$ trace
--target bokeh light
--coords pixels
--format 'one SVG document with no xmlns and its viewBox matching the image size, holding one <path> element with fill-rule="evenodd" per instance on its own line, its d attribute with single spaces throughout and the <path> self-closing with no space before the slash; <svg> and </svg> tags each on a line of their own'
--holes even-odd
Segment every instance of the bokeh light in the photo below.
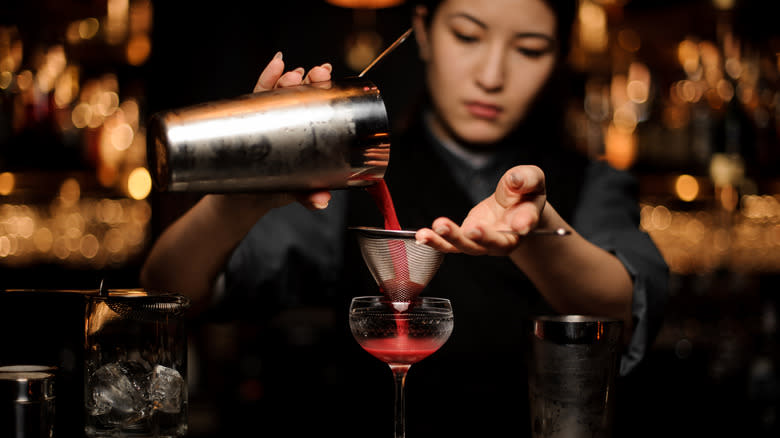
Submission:
<svg viewBox="0 0 780 438">
<path fill-rule="evenodd" d="M 152 182 L 151 177 L 147 169 L 142 167 L 140 167 L 133 170 L 128 177 L 127 188 L 129 195 L 134 199 L 140 200 L 146 198 L 152 190 Z"/>
<path fill-rule="evenodd" d="M 699 183 L 692 175 L 684 174 L 677 177 L 675 184 L 675 192 L 679 199 L 688 202 L 695 200 L 699 193 Z"/>
<path fill-rule="evenodd" d="M 10 194 L 13 190 L 15 186 L 15 178 L 13 173 L 9 172 L 0 173 L 0 195 L 6 196 Z"/>
</svg>

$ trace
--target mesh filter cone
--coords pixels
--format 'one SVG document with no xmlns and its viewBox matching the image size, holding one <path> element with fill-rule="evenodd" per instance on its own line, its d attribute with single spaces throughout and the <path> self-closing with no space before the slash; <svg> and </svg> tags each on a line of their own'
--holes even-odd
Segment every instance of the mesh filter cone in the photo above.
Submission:
<svg viewBox="0 0 780 438">
<path fill-rule="evenodd" d="M 407 302 L 413 300 L 426 287 L 437 271 L 442 261 L 444 254 L 428 246 L 415 243 L 415 231 L 400 231 L 361 227 L 350 228 L 356 232 L 358 241 L 363 258 L 368 268 L 382 292 L 393 302 Z"/>
</svg>

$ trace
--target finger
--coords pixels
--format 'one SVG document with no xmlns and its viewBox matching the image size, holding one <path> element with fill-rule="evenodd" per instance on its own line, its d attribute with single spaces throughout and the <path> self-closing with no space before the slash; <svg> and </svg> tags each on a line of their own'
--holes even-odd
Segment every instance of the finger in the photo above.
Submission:
<svg viewBox="0 0 780 438">
<path fill-rule="evenodd" d="M 514 211 L 510 220 L 510 226 L 512 230 L 524 235 L 530 232 L 531 229 L 535 228 L 539 220 L 539 210 L 535 204 L 531 203 L 526 203 L 516 207 L 515 211 Z"/>
<path fill-rule="evenodd" d="M 417 243 L 427 245 L 441 252 L 450 253 L 460 252 L 459 250 L 429 228 L 423 228 L 418 230 L 415 236 Z"/>
<path fill-rule="evenodd" d="M 326 63 L 319 66 L 316 66 L 311 69 L 305 77 L 303 81 L 304 84 L 328 81 L 331 79 L 332 67 L 330 63 Z"/>
<path fill-rule="evenodd" d="M 299 203 L 300 203 L 305 207 L 311 210 L 321 210 L 326 209 L 331 199 L 331 193 L 327 191 L 314 191 L 316 192 L 311 192 L 297 195 L 296 197 Z"/>
<path fill-rule="evenodd" d="M 519 237 L 513 233 L 503 233 L 489 227 L 478 226 L 470 229 L 465 229 L 463 234 L 478 245 L 486 249 L 488 255 L 505 255 L 512 251 L 516 247 L 519 242 Z"/>
<path fill-rule="evenodd" d="M 508 208 L 520 201 L 524 195 L 531 194 L 541 194 L 545 193 L 545 186 L 544 175 L 540 168 L 533 166 L 516 166 L 506 172 L 499 182 L 498 186 L 495 193 L 496 201 L 501 207 Z"/>
<path fill-rule="evenodd" d="M 464 233 L 462 228 L 457 225 L 447 218 L 439 218 L 433 222 L 433 229 L 435 233 L 447 242 L 456 248 L 461 252 L 471 255 L 479 255 L 486 254 L 487 250 L 476 242 L 467 237 Z"/>
<path fill-rule="evenodd" d="M 272 89 L 279 79 L 284 70 L 284 64 L 281 51 L 278 51 L 260 75 L 254 88 L 254 92 L 266 91 Z"/>
<path fill-rule="evenodd" d="M 276 88 L 283 87 L 288 87 L 302 84 L 303 75 L 305 70 L 301 67 L 299 67 L 283 74 L 276 83 Z"/>
</svg>

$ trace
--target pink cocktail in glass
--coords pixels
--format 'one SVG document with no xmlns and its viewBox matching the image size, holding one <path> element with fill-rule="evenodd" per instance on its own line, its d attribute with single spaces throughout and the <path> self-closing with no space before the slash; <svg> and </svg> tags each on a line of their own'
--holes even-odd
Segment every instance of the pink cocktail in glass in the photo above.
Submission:
<svg viewBox="0 0 780 438">
<path fill-rule="evenodd" d="M 397 305 L 384 296 L 353 297 L 350 307 L 349 321 L 352 334 L 360 345 L 370 354 L 389 365 L 395 380 L 395 438 L 405 437 L 404 386 L 406 377 L 411 365 L 434 353 L 446 342 L 453 330 L 454 322 L 451 304 L 447 298 L 419 297 L 408 302 L 408 307 L 400 312 Z"/>
</svg>

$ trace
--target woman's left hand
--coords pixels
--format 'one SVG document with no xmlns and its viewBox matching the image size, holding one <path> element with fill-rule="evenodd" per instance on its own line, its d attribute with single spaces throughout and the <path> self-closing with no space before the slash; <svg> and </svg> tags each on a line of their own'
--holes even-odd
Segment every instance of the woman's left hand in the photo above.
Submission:
<svg viewBox="0 0 780 438">
<path fill-rule="evenodd" d="M 540 168 L 530 165 L 521 165 L 508 170 L 501 178 L 494 193 L 473 208 L 460 226 L 448 218 L 440 217 L 434 221 L 431 228 L 424 228 L 417 231 L 416 238 L 418 242 L 426 244 L 442 252 L 461 252 L 472 255 L 508 255 L 518 246 L 523 236 L 536 227 L 539 223 L 546 201 L 545 176 Z M 517 233 L 507 233 L 501 231 L 513 231 Z"/>
</svg>

